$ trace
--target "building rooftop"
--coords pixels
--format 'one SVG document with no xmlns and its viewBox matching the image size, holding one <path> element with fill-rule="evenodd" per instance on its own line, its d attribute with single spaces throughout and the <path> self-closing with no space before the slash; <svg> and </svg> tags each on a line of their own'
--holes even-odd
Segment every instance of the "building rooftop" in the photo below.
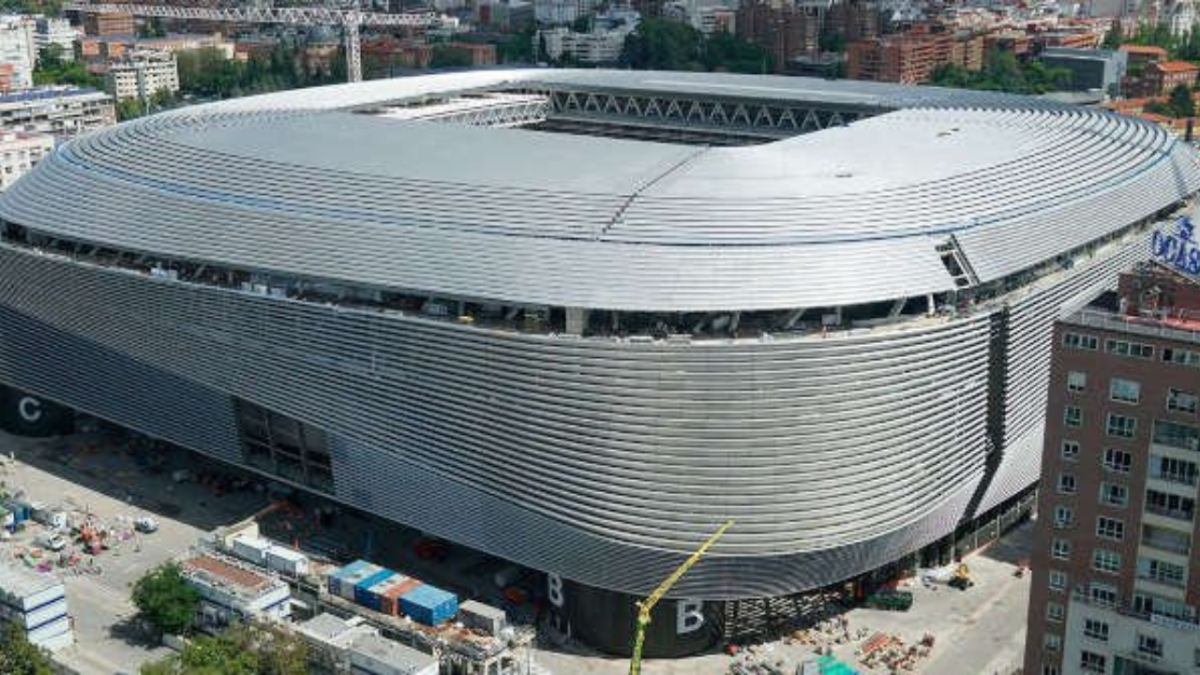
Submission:
<svg viewBox="0 0 1200 675">
<path fill-rule="evenodd" d="M 1118 50 L 1132 54 L 1166 57 L 1168 52 L 1162 47 L 1145 45 L 1134 45 L 1126 44 L 1120 46 Z"/>
<path fill-rule="evenodd" d="M 237 595 L 254 596 L 275 588 L 284 583 L 278 580 L 234 563 L 206 555 L 198 555 L 184 561 L 181 565 L 184 577 L 211 585 L 226 588 Z"/>
<path fill-rule="evenodd" d="M 350 651 L 366 656 L 380 663 L 390 664 L 402 670 L 415 670 L 428 667 L 438 661 L 435 657 L 376 634 L 364 634 L 357 637 L 351 642 Z"/>
<path fill-rule="evenodd" d="M 0 565 L 0 593 L 11 596 L 20 598 L 46 591 L 62 585 L 62 581 L 52 575 L 39 573 L 29 570 L 8 565 Z"/>
<path fill-rule="evenodd" d="M 167 112 L 80 139 L 41 165 L 0 198 L 0 216 L 29 228 L 127 249 L 263 272 L 504 302 L 631 311 L 768 310 L 888 301 L 958 289 L 937 248 L 953 237 L 980 283 L 998 280 L 1105 237 L 1180 200 L 1200 187 L 1200 171 L 1191 149 L 1157 126 L 1101 111 L 994 93 L 805 78 L 678 72 L 534 70 L 491 70 L 391 79 L 250 97 Z M 479 91 L 570 92 L 584 103 L 591 94 L 654 99 L 741 104 L 747 120 L 785 106 L 872 116 L 750 147 L 705 147 L 518 129 L 387 119 L 358 111 Z M 82 198 L 52 197 L 65 189 Z"/>
<path fill-rule="evenodd" d="M 1200 71 L 1200 66 L 1184 61 L 1166 61 L 1157 63 L 1155 67 L 1164 72 L 1171 73 L 1177 73 L 1195 71 Z"/>
</svg>

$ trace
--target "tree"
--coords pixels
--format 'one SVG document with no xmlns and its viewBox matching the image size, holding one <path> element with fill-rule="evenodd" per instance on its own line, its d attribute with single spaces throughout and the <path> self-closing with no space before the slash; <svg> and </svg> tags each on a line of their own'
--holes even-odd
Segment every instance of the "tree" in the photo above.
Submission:
<svg viewBox="0 0 1200 675">
<path fill-rule="evenodd" d="M 0 673 L 7 675 L 51 675 L 52 671 L 49 658 L 46 653 L 36 646 L 29 642 L 23 629 L 15 623 L 11 623 L 6 626 L 0 639 Z"/>
<path fill-rule="evenodd" d="M 126 121 L 138 118 L 146 114 L 145 108 L 142 102 L 136 98 L 130 97 L 125 97 L 116 101 L 115 109 L 118 121 Z"/>
<path fill-rule="evenodd" d="M 1037 60 L 1022 64 L 1011 51 L 994 49 L 985 54 L 983 70 L 974 72 L 954 64 L 947 64 L 935 70 L 932 77 L 932 83 L 941 86 L 998 91 L 1023 94 L 1038 94 L 1069 87 L 1071 79 L 1070 71 L 1063 68 L 1051 68 Z"/>
<path fill-rule="evenodd" d="M 1120 20 L 1114 20 L 1111 25 L 1104 38 L 1102 44 L 1102 48 L 1113 50 L 1119 48 L 1123 41 L 1123 33 Z"/>
<path fill-rule="evenodd" d="M 465 50 L 446 45 L 437 45 L 433 47 L 429 64 L 429 68 L 435 69 L 468 67 L 472 65 L 471 55 Z"/>
<path fill-rule="evenodd" d="M 181 652 L 141 667 L 141 675 L 302 675 L 308 672 L 308 647 L 295 633 L 281 626 L 262 624 L 234 624 L 217 637 L 201 637 L 191 640 Z"/>
<path fill-rule="evenodd" d="M 1172 117 L 1180 118 L 1195 117 L 1195 106 L 1191 90 L 1187 87 L 1183 85 L 1178 85 L 1169 93 L 1168 106 L 1172 113 Z"/>
<path fill-rule="evenodd" d="M 145 619 L 162 633 L 182 634 L 189 632 L 199 606 L 199 595 L 184 579 L 178 564 L 169 562 L 162 565 L 146 574 L 135 583 L 132 595 L 133 602 Z"/>
</svg>

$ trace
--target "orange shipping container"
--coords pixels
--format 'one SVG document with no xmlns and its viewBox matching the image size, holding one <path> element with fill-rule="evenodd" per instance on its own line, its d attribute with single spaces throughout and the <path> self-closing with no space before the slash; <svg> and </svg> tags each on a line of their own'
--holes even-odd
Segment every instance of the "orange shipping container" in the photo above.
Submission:
<svg viewBox="0 0 1200 675">
<path fill-rule="evenodd" d="M 397 615 L 401 596 L 422 584 L 422 582 L 416 579 L 410 578 L 405 581 L 388 588 L 381 596 L 381 604 L 380 611 L 385 614 Z"/>
</svg>

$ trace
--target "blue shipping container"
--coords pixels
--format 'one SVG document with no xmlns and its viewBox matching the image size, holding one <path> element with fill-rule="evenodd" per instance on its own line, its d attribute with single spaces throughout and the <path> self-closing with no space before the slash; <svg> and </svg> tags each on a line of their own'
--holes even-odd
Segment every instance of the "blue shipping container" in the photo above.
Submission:
<svg viewBox="0 0 1200 675">
<path fill-rule="evenodd" d="M 354 592 L 355 602 L 360 605 L 376 611 L 380 611 L 381 604 L 379 594 L 369 593 L 372 587 L 389 578 L 396 575 L 394 571 L 387 569 L 381 569 L 381 570 L 363 579 L 356 584 Z"/>
<path fill-rule="evenodd" d="M 365 560 L 357 560 L 330 573 L 328 577 L 328 589 L 331 594 L 341 597 L 351 596 L 347 599 L 353 599 L 353 590 L 345 591 L 344 586 L 348 583 L 352 588 L 354 583 L 361 579 L 363 575 L 372 573 L 381 568 Z"/>
<path fill-rule="evenodd" d="M 429 626 L 436 626 L 450 619 L 457 613 L 458 607 L 457 597 L 453 594 L 429 585 L 422 585 L 410 591 L 401 597 L 401 613 L 410 617 L 414 620 Z"/>
</svg>

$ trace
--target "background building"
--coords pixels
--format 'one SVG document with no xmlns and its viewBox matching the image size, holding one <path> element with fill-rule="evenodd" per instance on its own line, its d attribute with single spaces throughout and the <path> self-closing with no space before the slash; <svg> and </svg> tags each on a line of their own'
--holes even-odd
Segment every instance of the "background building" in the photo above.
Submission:
<svg viewBox="0 0 1200 675">
<path fill-rule="evenodd" d="M 18 15 L 0 16 L 0 63 L 12 66 L 12 88 L 17 89 L 27 89 L 33 86 L 32 74 L 36 62 L 35 23 L 30 17 Z"/>
<path fill-rule="evenodd" d="M 1200 338 L 1200 290 L 1194 281 L 1158 264 L 1144 263 L 1121 277 L 1118 289 L 1059 322 L 1055 330 L 1039 510 L 1032 561 L 1033 575 L 1025 672 L 1049 675 L 1084 673 L 1192 673 L 1200 653 L 1200 625 L 1198 619 L 1200 561 L 1194 546 L 1200 536 L 1196 511 L 1200 473 Z M 1197 250 L 1181 229 L 1176 250 Z"/>
<path fill-rule="evenodd" d="M 130 98 L 140 100 L 146 100 L 163 91 L 173 94 L 179 91 L 179 81 L 178 68 L 175 56 L 170 53 L 144 50 L 130 53 L 120 60 L 109 63 L 106 75 L 106 89 L 118 100 Z"/>
<path fill-rule="evenodd" d="M 72 87 L 43 87 L 27 91 L 0 95 L 0 129 L 46 132 L 57 138 L 69 138 L 87 132 L 116 124 L 115 110 L 112 97 L 102 92 Z"/>
<path fill-rule="evenodd" d="M 1065 68 L 1071 72 L 1070 89 L 1076 91 L 1099 90 L 1112 97 L 1120 95 L 1121 84 L 1125 76 L 1127 65 L 1127 53 L 1119 51 L 1049 47 L 1042 52 L 1039 58 L 1047 67 Z"/>
<path fill-rule="evenodd" d="M 78 34 L 75 28 L 71 26 L 67 19 L 54 17 L 38 16 L 35 22 L 34 42 L 38 55 L 44 49 L 52 45 L 57 45 L 61 50 L 61 59 L 67 61 L 74 60 L 75 44 L 78 38 Z"/>
<path fill-rule="evenodd" d="M 30 170 L 40 161 L 53 151 L 55 144 L 53 136 L 44 133 L 13 131 L 0 131 L 0 191 L 7 189 L 11 184 Z"/>
</svg>

